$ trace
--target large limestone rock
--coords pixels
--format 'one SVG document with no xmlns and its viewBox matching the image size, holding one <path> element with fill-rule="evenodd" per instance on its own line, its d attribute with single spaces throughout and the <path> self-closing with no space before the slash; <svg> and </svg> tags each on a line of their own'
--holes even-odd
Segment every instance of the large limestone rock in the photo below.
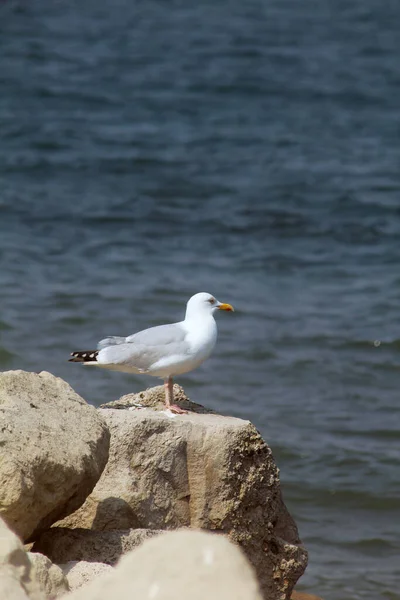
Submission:
<svg viewBox="0 0 400 600">
<path fill-rule="evenodd" d="M 291 600 L 323 600 L 322 598 L 313 594 L 307 594 L 309 593 L 293 591 L 292 593 Z"/>
<path fill-rule="evenodd" d="M 188 403 L 181 389 L 175 386 L 177 401 L 198 411 L 173 417 L 148 407 L 163 408 L 163 387 L 158 387 L 143 393 L 124 398 L 112 405 L 126 409 L 106 408 L 99 410 L 111 430 L 110 457 L 104 473 L 93 491 L 79 511 L 62 521 L 60 525 L 104 530 L 133 528 L 172 529 L 186 526 L 224 533 L 240 545 L 255 568 L 264 593 L 269 600 L 289 598 L 294 584 L 304 571 L 307 563 L 307 554 L 300 541 L 295 523 L 282 503 L 278 471 L 270 449 L 249 421 L 207 413 L 205 409 Z M 148 408 L 135 408 L 138 402 Z"/>
<path fill-rule="evenodd" d="M 97 579 L 102 575 L 113 571 L 113 566 L 99 562 L 79 561 L 71 561 L 60 566 L 66 578 L 67 578 L 70 590 L 72 591 L 86 585 L 92 581 Z"/>
<path fill-rule="evenodd" d="M 164 534 L 147 541 L 141 546 L 124 557 L 112 572 L 70 594 L 67 600 L 108 600 L 113 597 L 122 600 L 141 599 L 176 600 L 261 600 L 261 593 L 253 570 L 239 549 L 224 537 L 196 531 L 183 531 Z"/>
<path fill-rule="evenodd" d="M 65 576 L 61 568 L 57 565 L 52 563 L 49 558 L 39 553 L 28 552 L 27 554 L 32 566 L 33 576 L 38 583 L 41 589 L 45 594 L 47 600 L 52 600 L 61 596 L 70 590 L 67 578 Z"/>
<path fill-rule="evenodd" d="M 45 554 L 53 562 L 59 564 L 74 561 L 83 561 L 100 562 L 110 565 L 114 565 L 122 555 L 127 553 L 141 544 L 147 539 L 163 533 L 163 531 L 142 529 L 99 531 L 83 529 L 71 529 L 59 527 L 52 527 L 41 535 L 33 546 L 32 551 Z"/>
<path fill-rule="evenodd" d="M 65 381 L 45 372 L 39 374 L 20 371 L 10 371 L 0 374 L 0 514 L 14 531 L 23 539 L 29 541 L 39 532 L 48 528 L 51 524 L 80 507 L 98 480 L 107 461 L 109 444 L 109 432 L 99 412 L 79 397 Z"/>
<path fill-rule="evenodd" d="M 2 519 L 0 519 L 0 596 L 1 600 L 45 600 L 46 597 L 35 577 L 32 565 L 19 538 L 11 531 Z"/>
</svg>

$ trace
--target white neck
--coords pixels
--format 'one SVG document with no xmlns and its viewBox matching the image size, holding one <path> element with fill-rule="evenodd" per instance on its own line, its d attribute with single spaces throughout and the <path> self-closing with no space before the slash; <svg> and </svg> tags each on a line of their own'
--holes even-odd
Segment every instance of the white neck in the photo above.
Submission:
<svg viewBox="0 0 400 600">
<path fill-rule="evenodd" d="M 196 306 L 192 306 L 189 304 L 186 309 L 185 318 L 185 322 L 194 321 L 205 321 L 210 319 L 214 320 L 213 314 L 209 307 L 206 306 L 202 307 Z"/>
<path fill-rule="evenodd" d="M 202 354 L 204 353 L 202 360 L 209 356 L 216 343 L 217 337 L 217 324 L 212 314 L 209 310 L 199 311 L 193 312 L 187 311 L 183 324 L 188 333 L 187 339 L 193 350 L 197 351 L 202 350 Z"/>
</svg>

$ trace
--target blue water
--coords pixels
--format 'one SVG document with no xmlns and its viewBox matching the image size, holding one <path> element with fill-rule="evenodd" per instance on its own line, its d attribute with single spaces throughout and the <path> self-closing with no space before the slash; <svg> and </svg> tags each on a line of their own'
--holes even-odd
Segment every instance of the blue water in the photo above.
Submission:
<svg viewBox="0 0 400 600">
<path fill-rule="evenodd" d="M 0 5 L 0 368 L 50 371 L 66 379 L 87 401 L 97 404 L 155 384 L 154 379 L 83 369 L 66 361 L 71 350 L 92 348 L 105 335 L 129 334 L 148 326 L 182 319 L 186 300 L 195 292 L 207 291 L 236 306 L 236 313 L 219 315 L 219 342 L 213 357 L 198 370 L 179 379 L 192 399 L 225 413 L 251 419 L 270 443 L 281 471 L 284 496 L 310 552 L 310 563 L 299 587 L 330 600 L 399 599 L 400 503 L 399 459 L 400 302 L 400 47 L 398 2 L 303 0 L 188 2 L 101 0 L 95 1 L 3 1 Z"/>
</svg>

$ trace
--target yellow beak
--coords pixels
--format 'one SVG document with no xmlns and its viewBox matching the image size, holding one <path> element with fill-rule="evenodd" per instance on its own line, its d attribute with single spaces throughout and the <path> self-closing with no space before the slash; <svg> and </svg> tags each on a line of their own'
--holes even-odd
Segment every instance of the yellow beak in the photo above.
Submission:
<svg viewBox="0 0 400 600">
<path fill-rule="evenodd" d="M 221 303 L 220 305 L 219 303 L 218 309 L 227 311 L 231 311 L 234 312 L 234 308 L 229 304 L 225 303 Z"/>
</svg>

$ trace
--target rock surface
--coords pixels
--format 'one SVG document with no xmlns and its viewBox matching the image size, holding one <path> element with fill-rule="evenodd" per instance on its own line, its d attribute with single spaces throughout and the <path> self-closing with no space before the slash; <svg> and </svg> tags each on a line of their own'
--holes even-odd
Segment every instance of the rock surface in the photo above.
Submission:
<svg viewBox="0 0 400 600">
<path fill-rule="evenodd" d="M 147 541 L 141 546 L 124 557 L 113 571 L 70 594 L 67 600 L 108 600 L 113 597 L 122 600 L 140 599 L 173 600 L 220 600 L 261 600 L 261 593 L 253 570 L 239 548 L 228 541 L 225 537 L 197 531 L 182 531 L 168 533 Z"/>
<path fill-rule="evenodd" d="M 59 564 L 74 561 L 82 561 L 99 562 L 114 566 L 120 557 L 140 545 L 148 538 L 166 533 L 162 531 L 143 529 L 101 531 L 82 529 L 73 529 L 54 527 L 42 534 L 33 546 L 32 551 L 42 553 L 49 557 L 53 562 Z"/>
<path fill-rule="evenodd" d="M 249 421 L 207 413 L 205 408 L 190 404 L 197 411 L 175 417 L 151 408 L 135 409 L 138 401 L 148 407 L 164 408 L 162 386 L 122 399 L 116 403 L 126 409 L 106 408 L 99 410 L 111 430 L 110 456 L 106 469 L 95 488 L 81 509 L 60 523 L 64 526 L 89 528 L 102 530 L 135 528 L 174 529 L 184 526 L 222 532 L 239 544 L 255 568 L 265 596 L 271 600 L 290 597 L 293 586 L 304 571 L 307 563 L 307 554 L 300 541 L 295 523 L 282 502 L 278 472 L 270 449 Z M 174 386 L 178 402 L 184 406 L 188 402 L 179 386 Z"/>
<path fill-rule="evenodd" d="M 130 409 L 143 408 L 151 408 L 165 412 L 165 393 L 164 386 L 155 386 L 137 393 L 128 394 L 117 400 L 100 405 L 100 408 Z M 174 384 L 173 388 L 174 394 L 174 403 L 186 410 L 199 414 L 217 414 L 216 412 L 190 400 L 180 385 Z"/>
<path fill-rule="evenodd" d="M 56 521 L 80 507 L 98 480 L 107 461 L 109 442 L 109 432 L 98 411 L 79 397 L 65 381 L 45 372 L 39 374 L 20 371 L 8 371 L 0 374 L 0 445 L 2 453 L 0 464 L 0 514 L 13 530 L 23 539 L 29 541 Z"/>
<path fill-rule="evenodd" d="M 324 600 L 320 597 L 315 595 L 302 592 L 293 591 L 291 598 L 291 600 Z"/>
<path fill-rule="evenodd" d="M 94 580 L 97 580 L 99 576 L 113 571 L 113 569 L 110 565 L 99 562 L 77 561 L 73 561 L 60 565 L 61 569 L 68 581 L 69 587 L 71 591 L 78 589 Z"/>
<path fill-rule="evenodd" d="M 40 586 L 41 590 L 45 593 L 47 600 L 52 600 L 59 597 L 69 591 L 70 589 L 67 578 L 64 576 L 63 572 L 59 566 L 52 563 L 49 558 L 39 553 L 34 553 L 28 552 L 27 554 L 32 566 L 33 576 Z"/>
<path fill-rule="evenodd" d="M 32 565 L 19 538 L 10 530 L 4 521 L 0 518 L 0 596 L 1 600 L 45 600 L 45 594 L 41 589 L 39 584 L 36 580 Z"/>
</svg>

